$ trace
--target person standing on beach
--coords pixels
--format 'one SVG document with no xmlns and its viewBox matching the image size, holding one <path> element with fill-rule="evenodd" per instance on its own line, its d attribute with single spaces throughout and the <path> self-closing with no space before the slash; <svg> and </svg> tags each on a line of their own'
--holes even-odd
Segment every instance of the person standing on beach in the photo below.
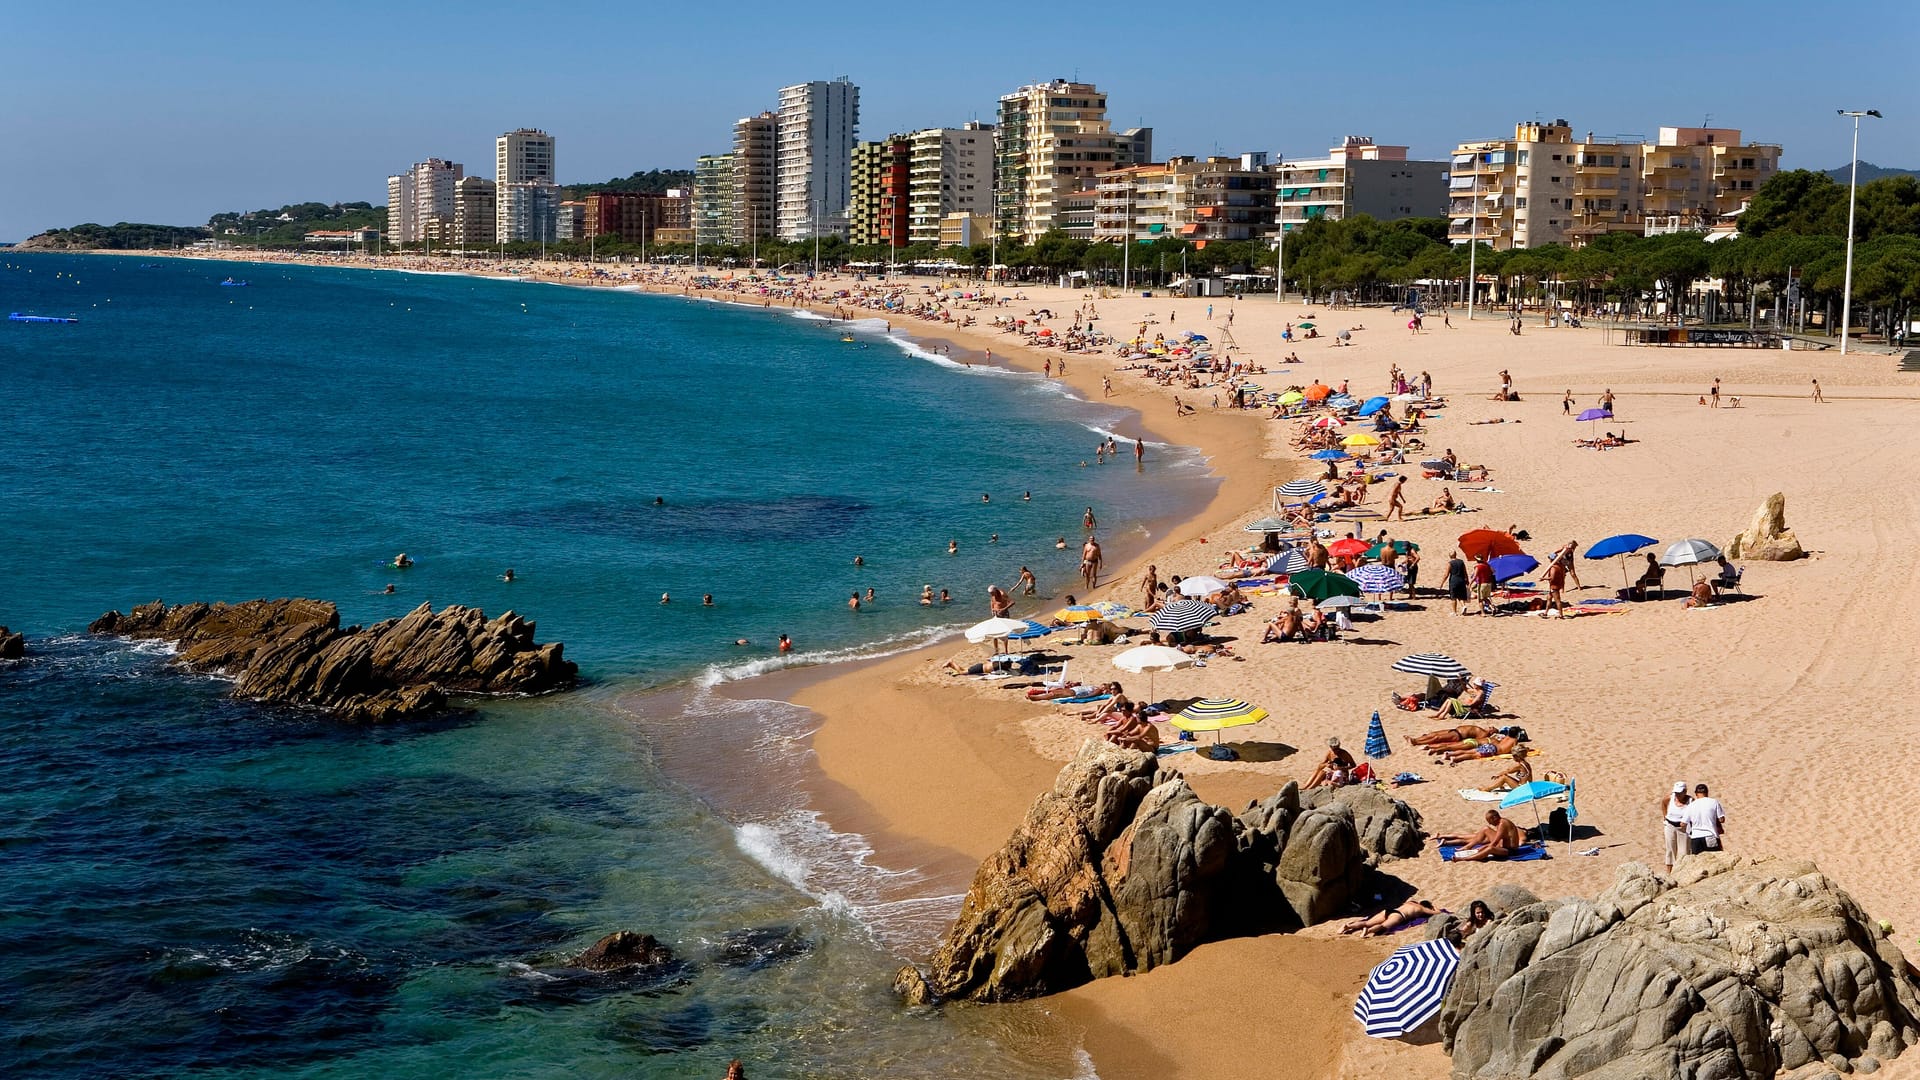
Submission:
<svg viewBox="0 0 1920 1080">
<path fill-rule="evenodd" d="M 1144 456 L 1144 445 L 1142 439 L 1136 438 L 1134 453 L 1137 467 L 1142 464 Z"/>
<path fill-rule="evenodd" d="M 1047 378 L 1052 378 L 1052 362 L 1050 357 L 1043 361 L 1043 376 Z"/>
<path fill-rule="evenodd" d="M 1603 393 L 1600 399 L 1600 406 L 1611 418 L 1615 413 L 1615 409 L 1614 405 L 1615 399 L 1609 387 Z"/>
<path fill-rule="evenodd" d="M 1715 378 L 1710 389 L 1710 408 L 1715 409 L 1719 408 L 1720 403 L 1721 385 L 1721 379 Z"/>
<path fill-rule="evenodd" d="M 1143 599 L 1139 606 L 1144 611 L 1152 608 L 1155 602 L 1159 585 L 1157 570 L 1157 565 L 1150 564 L 1147 568 L 1142 580 Z"/>
<path fill-rule="evenodd" d="M 991 615 L 995 618 L 1009 618 L 1013 605 L 1013 599 L 996 584 L 989 586 L 988 593 Z"/>
<path fill-rule="evenodd" d="M 1661 811 L 1663 819 L 1663 851 L 1667 875 L 1671 875 L 1676 862 L 1688 852 L 1686 808 L 1690 800 L 1685 782 L 1676 780 L 1670 793 L 1663 799 Z"/>
<path fill-rule="evenodd" d="M 1811 396 L 1813 401 L 1821 403 L 1825 401 L 1820 385 L 1817 378 L 1812 380 L 1812 392 Z"/>
<path fill-rule="evenodd" d="M 1088 590 L 1092 590 L 1097 584 L 1103 560 L 1101 549 L 1096 538 L 1090 534 L 1083 548 L 1083 555 L 1081 569 Z"/>
<path fill-rule="evenodd" d="M 1554 561 L 1560 562 L 1571 579 L 1576 590 L 1585 588 L 1578 576 L 1575 558 L 1577 551 L 1577 541 L 1570 540 L 1554 553 Z"/>
<path fill-rule="evenodd" d="M 1491 598 L 1495 582 L 1495 575 L 1486 554 L 1482 553 L 1474 561 L 1471 571 L 1474 599 L 1478 602 L 1480 613 L 1484 615 L 1494 614 Z"/>
<path fill-rule="evenodd" d="M 1112 385 L 1110 377 L 1103 377 L 1103 396 L 1108 397 L 1112 397 Z"/>
<path fill-rule="evenodd" d="M 1688 854 L 1696 854 L 1722 850 L 1725 817 L 1723 808 L 1719 801 L 1711 797 L 1706 783 L 1695 784 L 1691 800 L 1687 804 L 1682 814 L 1687 826 Z"/>
<path fill-rule="evenodd" d="M 1563 415 L 1571 415 L 1574 403 L 1574 399 L 1570 388 L 1566 390 L 1563 399 Z"/>
<path fill-rule="evenodd" d="M 1543 618 L 1556 615 L 1561 618 L 1567 617 L 1563 593 L 1567 575 L 1567 563 L 1557 555 L 1549 562 L 1545 575 L 1548 591 L 1545 608 L 1540 613 Z"/>
<path fill-rule="evenodd" d="M 1403 489 L 1406 479 L 1404 476 L 1396 478 L 1390 491 L 1387 509 L 1382 521 L 1393 521 L 1396 513 L 1400 515 L 1400 520 L 1404 521 L 1404 510 L 1405 502 Z"/>
</svg>

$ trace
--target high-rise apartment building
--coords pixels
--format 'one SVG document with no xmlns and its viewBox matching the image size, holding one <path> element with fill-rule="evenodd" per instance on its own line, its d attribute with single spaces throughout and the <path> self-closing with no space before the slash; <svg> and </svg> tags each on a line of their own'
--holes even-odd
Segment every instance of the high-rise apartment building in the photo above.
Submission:
<svg viewBox="0 0 1920 1080">
<path fill-rule="evenodd" d="M 572 240 L 585 238 L 588 234 L 586 228 L 586 204 L 581 201 L 561 201 L 556 207 L 555 216 L 554 237 L 559 240 Z"/>
<path fill-rule="evenodd" d="M 736 120 L 731 166 L 733 190 L 732 222 L 733 243 L 746 246 L 756 237 L 773 235 L 776 228 L 776 177 L 775 166 L 778 119 L 771 111 Z"/>
<path fill-rule="evenodd" d="M 1175 157 L 1164 163 L 1125 167 L 1102 174 L 1097 180 L 1092 237 L 1094 241 L 1112 243 L 1170 238 L 1190 240 L 1199 248 L 1214 240 L 1266 241 L 1274 231 L 1274 175 L 1269 169 L 1239 157 Z"/>
<path fill-rule="evenodd" d="M 1106 98 L 1094 85 L 1061 81 L 1025 86 L 1000 98 L 995 140 L 995 195 L 998 232 L 1005 239 L 1030 241 L 1055 226 L 1061 197 L 1077 190 L 1096 175 L 1114 168 L 1121 158 L 1118 137 L 1113 134 L 1106 118 Z"/>
<path fill-rule="evenodd" d="M 388 233 L 390 241 L 398 243 L 419 243 L 426 237 L 428 223 L 437 219 L 451 220 L 454 210 L 454 189 L 464 174 L 461 164 L 435 158 L 411 165 L 404 173 L 388 177 Z"/>
<path fill-rule="evenodd" d="M 908 198 L 908 236 L 911 243 L 941 243 L 944 236 L 942 222 L 950 215 L 984 215 L 992 213 L 993 171 L 993 126 L 970 121 L 959 128 L 930 128 L 912 133 Z"/>
<path fill-rule="evenodd" d="M 483 177 L 463 177 L 455 186 L 452 239 L 454 246 L 467 249 L 488 247 L 496 241 L 497 231 L 495 183 Z"/>
<path fill-rule="evenodd" d="M 735 243 L 733 211 L 733 154 L 700 155 L 696 162 L 693 213 L 697 242 L 703 245 L 722 245 Z"/>
<path fill-rule="evenodd" d="M 859 121 L 858 88 L 844 77 L 831 81 L 813 81 L 780 89 L 775 154 L 776 236 L 794 241 L 820 235 L 845 235 L 847 210 L 851 192 L 851 160 Z"/>
<path fill-rule="evenodd" d="M 1459 144 L 1451 160 L 1449 240 L 1457 244 L 1479 241 L 1500 250 L 1560 243 L 1579 245 L 1608 232 L 1706 231 L 1723 214 L 1732 213 L 1777 170 L 1781 148 L 1771 144 L 1744 144 L 1739 129 L 1661 128 L 1659 141 L 1575 139 L 1567 120 L 1519 124 L 1513 138 Z"/>
<path fill-rule="evenodd" d="M 1408 159 L 1406 146 L 1376 145 L 1370 137 L 1348 135 L 1341 146 L 1330 149 L 1326 157 L 1285 162 L 1278 167 L 1277 200 L 1280 225 L 1290 232 L 1315 219 L 1335 220 L 1364 213 L 1380 220 L 1444 216 L 1448 205 L 1448 161 Z"/>
<path fill-rule="evenodd" d="M 584 201 L 584 225 L 586 236 L 609 237 L 636 244 L 656 242 L 661 230 L 685 231 L 693 226 L 693 194 L 685 189 L 670 189 L 665 192 L 635 192 L 631 191 L 597 192 L 587 195 Z"/>
<path fill-rule="evenodd" d="M 1141 165 L 1153 163 L 1153 143 L 1154 129 L 1150 127 L 1133 127 L 1116 134 L 1116 165 Z"/>
<path fill-rule="evenodd" d="M 557 218 L 561 199 L 561 188 L 545 180 L 530 180 L 496 184 L 496 205 L 497 239 L 501 242 L 555 241 L 559 239 Z"/>
<path fill-rule="evenodd" d="M 848 239 L 854 245 L 902 247 L 908 245 L 909 201 L 908 195 L 912 144 L 906 135 L 890 135 L 885 140 L 856 143 L 852 152 L 850 176 L 850 194 L 847 212 Z"/>
<path fill-rule="evenodd" d="M 510 225 L 508 215 L 509 201 L 507 186 L 511 184 L 542 183 L 550 186 L 557 180 L 554 138 L 541 130 L 522 128 L 503 134 L 496 139 L 497 234 L 498 240 L 539 239 L 539 235 L 518 235 Z M 546 196 L 514 195 L 513 201 L 516 207 L 531 208 Z"/>
</svg>

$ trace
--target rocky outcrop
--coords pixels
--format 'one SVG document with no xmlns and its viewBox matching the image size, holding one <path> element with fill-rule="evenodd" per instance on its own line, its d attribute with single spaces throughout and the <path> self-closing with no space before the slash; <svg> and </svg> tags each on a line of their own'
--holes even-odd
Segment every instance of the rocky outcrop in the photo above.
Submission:
<svg viewBox="0 0 1920 1080">
<path fill-rule="evenodd" d="M 179 647 L 174 661 L 195 670 L 221 673 L 233 678 L 236 698 L 319 708 L 349 720 L 374 722 L 423 715 L 445 707 L 448 694 L 538 694 L 573 684 L 578 667 L 562 657 L 562 644 L 534 642 L 535 625 L 509 611 L 489 621 L 480 610 L 450 605 L 437 613 L 424 603 L 403 617 L 369 626 L 340 628 L 337 608 L 321 600 L 283 599 L 227 604 L 140 605 L 129 614 L 110 611 L 88 627 L 91 633 L 170 641 Z"/>
<path fill-rule="evenodd" d="M 23 634 L 11 632 L 6 626 L 0 626 L 0 660 L 20 659 L 25 655 L 25 640 Z"/>
<path fill-rule="evenodd" d="M 584 951 L 567 961 L 567 966 L 602 973 L 611 973 L 664 968 L 674 963 L 673 952 L 650 935 L 619 930 L 602 938 Z"/>
<path fill-rule="evenodd" d="M 1304 808 L 1318 809 L 1333 805 L 1343 805 L 1351 811 L 1362 849 L 1369 865 L 1378 865 L 1380 861 L 1416 857 L 1422 850 L 1426 836 L 1420 813 L 1404 802 L 1393 798 L 1373 785 L 1350 785 L 1341 787 L 1324 787 L 1309 789 L 1302 794 L 1301 803 Z"/>
<path fill-rule="evenodd" d="M 1595 900 L 1567 899 L 1525 905 L 1470 939 L 1439 1020 L 1456 1078 L 1544 1077 L 1558 1080 L 1677 1076 L 1706 1080 L 1770 1079 L 1780 1072 L 1868 1071 L 1920 1041 L 1920 983 L 1900 952 L 1853 900 L 1810 863 L 1717 854 L 1691 857 L 1668 883 L 1637 862 L 1622 867 L 1615 884 Z"/>
<path fill-rule="evenodd" d="M 1806 552 L 1791 529 L 1786 526 L 1784 519 L 1784 493 L 1773 493 L 1755 513 L 1748 529 L 1734 538 L 1726 548 L 1728 558 L 1761 561 L 1790 561 L 1808 557 Z"/>
<path fill-rule="evenodd" d="M 956 922 L 934 954 L 929 974 L 905 969 L 894 986 L 910 1002 L 954 998 L 997 1002 L 1057 992 L 1099 977 L 1143 971 L 1178 959 L 1201 943 L 1235 935 L 1289 929 L 1324 920 L 1343 908 L 1368 871 L 1352 810 L 1343 803 L 1303 809 L 1296 784 L 1239 816 L 1200 800 L 1177 773 L 1161 769 L 1155 757 L 1090 740 L 1032 807 L 1009 841 L 979 868 Z"/>
</svg>

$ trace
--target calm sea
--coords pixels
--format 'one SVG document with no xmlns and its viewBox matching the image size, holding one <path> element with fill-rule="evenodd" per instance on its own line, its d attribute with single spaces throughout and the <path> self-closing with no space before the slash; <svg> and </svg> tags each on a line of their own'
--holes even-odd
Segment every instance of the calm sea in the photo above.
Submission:
<svg viewBox="0 0 1920 1080">
<path fill-rule="evenodd" d="M 1091 504 L 1123 547 L 1212 493 L 1202 464 L 1185 451 L 1153 446 L 1147 469 L 1091 463 L 1096 434 L 1121 418 L 1029 375 L 961 367 L 867 323 L 848 329 L 781 311 L 537 284 L 333 269 L 13 253 L 0 262 L 0 310 L 80 316 L 79 325 L 0 325 L 0 622 L 30 635 L 32 658 L 0 668 L 0 1070 L 8 1076 L 719 1076 L 737 1055 L 755 1076 L 1068 1076 L 1083 1067 L 1070 1041 L 1038 1008 L 900 1010 L 886 988 L 899 963 L 922 956 L 957 905 L 952 884 L 879 862 L 859 837 L 834 833 L 801 802 L 806 717 L 782 703 L 724 701 L 712 686 L 782 665 L 771 645 L 789 633 L 799 663 L 824 663 L 923 643 L 985 616 L 984 588 L 1031 566 L 1049 594 L 1070 588 L 1081 511 Z M 518 610 L 579 662 L 590 684 L 569 696 L 495 703 L 443 721 L 369 729 L 228 701 L 221 682 L 168 669 L 164 650 L 83 635 L 92 617 L 137 603 L 298 595 L 335 600 L 347 621 L 375 622 L 425 601 Z M 621 927 L 656 934 L 684 959 L 675 972 L 642 984 L 581 983 L 550 971 L 569 952 Z M 738 801 L 696 796 L 701 754 L 754 791 Z M 954 594 L 948 608 L 918 605 L 923 584 Z M 871 587 L 877 602 L 850 613 L 846 598 Z M 402 573 L 382 565 L 403 550 L 419 565 Z M 686 735 L 722 715 L 710 744 Z"/>
</svg>

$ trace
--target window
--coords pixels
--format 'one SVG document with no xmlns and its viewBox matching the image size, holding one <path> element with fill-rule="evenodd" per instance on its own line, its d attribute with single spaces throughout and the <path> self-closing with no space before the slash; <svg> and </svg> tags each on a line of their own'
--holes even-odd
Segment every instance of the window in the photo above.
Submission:
<svg viewBox="0 0 1920 1080">
<path fill-rule="evenodd" d="M 1562 160 L 1562 155 L 1558 154 L 1552 154 L 1552 161 L 1558 162 Z"/>
<path fill-rule="evenodd" d="M 1528 201 L 1526 197 L 1516 197 L 1515 204 L 1516 209 L 1526 209 Z"/>
<path fill-rule="evenodd" d="M 1525 150 L 1519 150 L 1516 156 L 1516 164 L 1525 166 L 1529 163 L 1529 151 Z"/>
<path fill-rule="evenodd" d="M 1548 223 L 1550 227 L 1551 226 L 1558 226 L 1559 224 L 1558 219 L 1549 219 Z"/>
<path fill-rule="evenodd" d="M 1559 176 L 1550 176 L 1550 182 L 1554 184 L 1560 184 L 1562 178 Z"/>
</svg>

